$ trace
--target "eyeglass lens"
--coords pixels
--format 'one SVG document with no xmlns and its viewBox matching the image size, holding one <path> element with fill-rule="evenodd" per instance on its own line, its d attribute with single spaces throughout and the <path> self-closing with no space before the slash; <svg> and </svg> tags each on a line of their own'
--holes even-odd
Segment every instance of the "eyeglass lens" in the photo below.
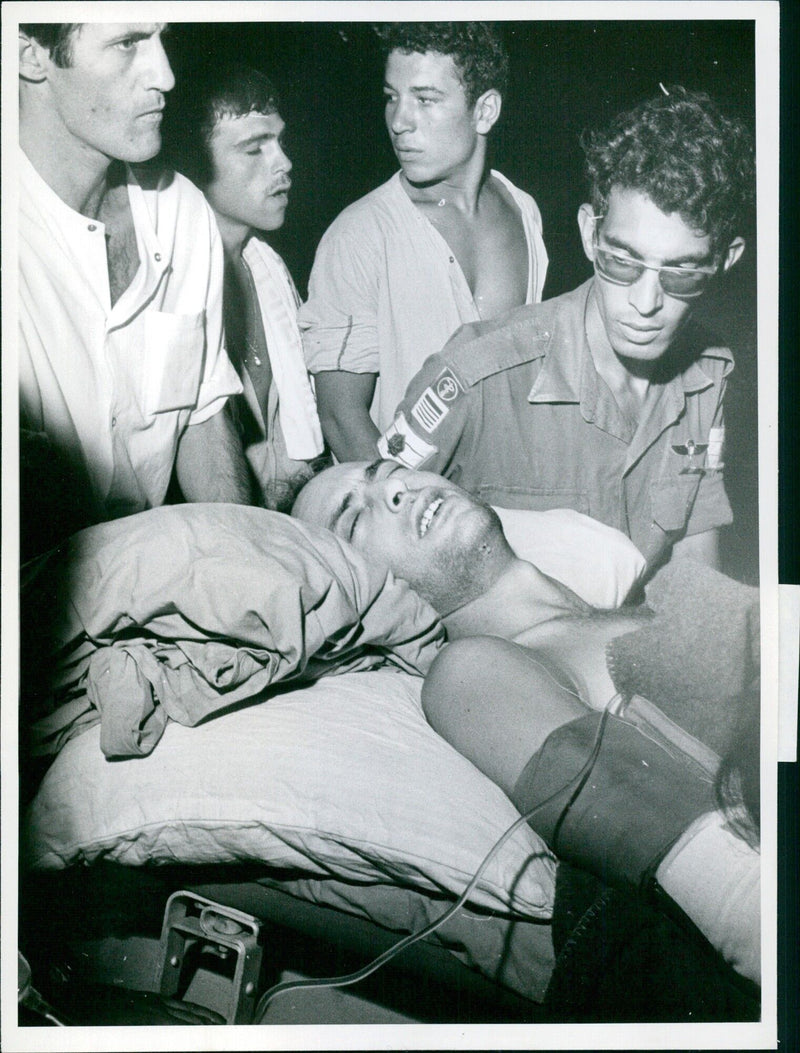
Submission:
<svg viewBox="0 0 800 1053">
<path fill-rule="evenodd" d="M 628 285 L 637 281 L 646 269 L 657 270 L 663 290 L 670 294 L 687 296 L 698 295 L 704 291 L 712 274 L 706 271 L 696 270 L 683 270 L 651 267 L 643 263 L 595 247 L 595 257 L 598 268 L 603 275 L 613 282 Z"/>
</svg>

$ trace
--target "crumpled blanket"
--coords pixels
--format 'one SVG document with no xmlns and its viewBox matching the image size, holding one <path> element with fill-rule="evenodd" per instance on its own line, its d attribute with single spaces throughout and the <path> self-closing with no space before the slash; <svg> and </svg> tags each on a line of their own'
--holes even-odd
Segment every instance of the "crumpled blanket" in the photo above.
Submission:
<svg viewBox="0 0 800 1053">
<path fill-rule="evenodd" d="M 692 559 L 672 560 L 658 572 L 646 588 L 646 604 L 655 613 L 652 620 L 636 630 L 611 640 L 606 651 L 608 669 L 617 690 L 626 696 L 639 695 L 653 703 L 674 722 L 721 755 L 726 754 L 739 724 L 742 702 L 758 681 L 760 670 L 760 614 L 758 589 L 738 582 Z"/>
<path fill-rule="evenodd" d="M 238 505 L 194 504 L 163 507 L 86 529 L 24 573 L 22 593 L 22 726 L 31 755 L 56 753 L 68 739 L 100 721 L 102 750 L 110 758 L 151 753 L 169 719 L 191 726 L 232 707 L 254 701 L 271 685 L 289 680 L 311 680 L 328 673 L 371 667 L 388 661 L 423 676 L 445 640 L 437 614 L 404 583 L 376 572 L 350 547 L 331 534 L 271 511 Z"/>
</svg>

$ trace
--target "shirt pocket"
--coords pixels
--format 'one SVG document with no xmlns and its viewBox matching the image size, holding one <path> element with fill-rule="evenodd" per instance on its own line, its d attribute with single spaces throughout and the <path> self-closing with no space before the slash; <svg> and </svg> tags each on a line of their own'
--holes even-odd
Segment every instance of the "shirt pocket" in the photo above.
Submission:
<svg viewBox="0 0 800 1053">
<path fill-rule="evenodd" d="M 526 509 L 538 511 L 566 508 L 590 515 L 590 505 L 588 493 L 584 490 L 560 487 L 525 487 L 497 484 L 483 484 L 478 489 L 478 495 L 481 500 L 488 504 L 511 509 Z"/>
<path fill-rule="evenodd" d="M 659 479 L 655 480 L 651 488 L 651 498 L 653 521 L 664 531 L 670 533 L 681 533 L 688 524 L 701 482 L 702 474 L 692 474 L 678 475 L 680 462 L 676 458 L 670 457 L 672 473 L 667 473 Z"/>
<path fill-rule="evenodd" d="M 205 356 L 205 312 L 185 315 L 149 311 L 144 314 L 145 334 L 143 390 L 144 411 L 146 415 L 194 408 L 197 404 Z"/>
</svg>

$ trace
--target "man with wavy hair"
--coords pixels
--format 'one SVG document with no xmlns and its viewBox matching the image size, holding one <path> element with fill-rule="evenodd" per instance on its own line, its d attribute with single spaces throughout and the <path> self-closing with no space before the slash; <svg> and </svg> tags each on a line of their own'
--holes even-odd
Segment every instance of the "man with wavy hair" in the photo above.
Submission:
<svg viewBox="0 0 800 1053">
<path fill-rule="evenodd" d="M 753 180 L 752 144 L 744 124 L 727 118 L 708 97 L 676 86 L 618 116 L 607 128 L 584 138 L 592 202 L 580 205 L 578 221 L 584 251 L 595 275 L 577 289 L 539 305 L 522 307 L 493 320 L 465 325 L 416 375 L 378 447 L 382 456 L 444 475 L 491 505 L 512 508 L 572 507 L 628 534 L 653 570 L 672 556 L 691 556 L 711 566 L 719 565 L 718 530 L 733 519 L 723 482 L 723 399 L 733 356 L 691 320 L 694 308 L 711 283 L 735 264 L 745 248 L 742 233 Z"/>
<path fill-rule="evenodd" d="M 421 23 L 386 24 L 377 29 L 385 58 L 384 96 L 386 125 L 400 169 L 391 179 L 348 207 L 337 218 L 320 241 L 309 283 L 309 298 L 299 314 L 308 366 L 315 377 L 321 422 L 326 439 L 338 460 L 373 459 L 380 430 L 388 425 L 407 384 L 429 355 L 439 350 L 461 324 L 494 317 L 516 306 L 540 300 L 547 266 L 539 209 L 533 199 L 488 166 L 489 137 L 499 118 L 508 75 L 508 60 L 498 30 L 488 23 Z"/>
</svg>

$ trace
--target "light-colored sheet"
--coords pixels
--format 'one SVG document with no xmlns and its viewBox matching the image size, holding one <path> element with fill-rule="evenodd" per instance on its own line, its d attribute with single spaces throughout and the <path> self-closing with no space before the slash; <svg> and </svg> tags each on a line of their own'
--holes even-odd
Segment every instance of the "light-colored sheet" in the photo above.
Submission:
<svg viewBox="0 0 800 1053">
<path fill-rule="evenodd" d="M 159 740 L 169 719 L 189 726 L 256 696 L 271 684 L 289 679 L 306 680 L 344 669 L 366 669 L 388 661 L 413 672 L 425 673 L 444 639 L 436 613 L 403 583 L 378 574 L 352 549 L 329 532 L 313 528 L 281 514 L 238 505 L 198 504 L 163 507 L 82 531 L 44 565 L 23 591 L 23 624 L 26 632 L 42 632 L 41 650 L 31 643 L 23 689 L 45 667 L 49 656 L 59 654 L 51 679 L 30 692 L 44 699 L 48 712 L 33 727 L 38 752 L 57 752 L 70 737 L 101 721 L 100 747 L 108 757 L 148 754 Z M 46 626 L 48 615 L 57 615 L 53 626 Z M 33 717 L 23 709 L 24 722 Z"/>
<path fill-rule="evenodd" d="M 388 668 L 327 678 L 192 728 L 170 722 L 157 749 L 147 757 L 109 762 L 99 748 L 99 727 L 68 742 L 46 774 L 24 824 L 24 858 L 28 866 L 49 869 L 106 859 L 125 864 L 259 862 L 271 867 L 296 868 L 310 878 L 379 884 L 396 882 L 423 892 L 460 894 L 496 840 L 520 816 L 496 786 L 436 734 L 426 722 L 419 701 L 422 679 Z M 470 899 L 476 906 L 543 920 L 550 918 L 554 892 L 555 861 L 540 838 L 524 824 L 490 863 Z"/>
</svg>

